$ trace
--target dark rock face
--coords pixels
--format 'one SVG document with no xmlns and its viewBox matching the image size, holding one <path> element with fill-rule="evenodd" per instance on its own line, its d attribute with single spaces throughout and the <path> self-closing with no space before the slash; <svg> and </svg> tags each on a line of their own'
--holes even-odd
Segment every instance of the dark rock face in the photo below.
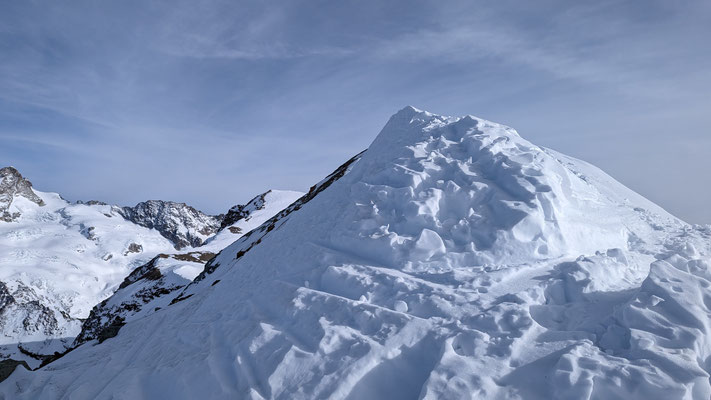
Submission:
<svg viewBox="0 0 711 400">
<path fill-rule="evenodd" d="M 9 329 L 16 329 L 20 326 L 4 326 L 11 321 L 16 321 L 21 323 L 23 332 L 31 333 L 35 332 L 50 336 L 59 330 L 59 323 L 58 318 L 70 320 L 68 313 L 62 311 L 60 315 L 56 315 L 54 311 L 42 303 L 42 298 L 31 288 L 22 284 L 17 283 L 17 288 L 13 291 L 4 283 L 0 281 L 0 330 Z"/>
<path fill-rule="evenodd" d="M 175 248 L 179 250 L 188 246 L 197 247 L 203 244 L 207 238 L 217 232 L 221 224 L 222 216 L 212 216 L 205 214 L 186 204 L 167 201 L 150 200 L 138 204 L 134 207 L 126 207 L 118 208 L 118 212 L 126 219 L 138 225 L 151 229 L 155 229 L 174 244 Z"/>
<path fill-rule="evenodd" d="M 185 284 L 172 283 L 165 277 L 156 264 L 161 259 L 171 258 L 176 260 L 203 263 L 205 263 L 216 255 L 209 252 L 195 252 L 171 255 L 159 254 L 147 263 L 135 269 L 126 277 L 112 297 L 104 301 L 93 308 L 88 318 L 83 322 L 81 332 L 76 338 L 73 345 L 77 346 L 88 341 L 96 339 L 100 342 L 117 335 L 120 329 L 131 317 L 145 308 L 149 310 L 155 306 L 151 304 L 157 299 L 183 288 Z"/>
<path fill-rule="evenodd" d="M 131 253 L 141 253 L 143 250 L 143 246 L 139 244 L 134 243 L 130 243 L 128 247 L 124 253 L 125 256 Z"/>
<path fill-rule="evenodd" d="M 30 370 L 30 368 L 27 363 L 28 362 L 22 361 L 18 361 L 11 359 L 7 359 L 0 361 L 0 382 L 1 382 L 8 378 L 15 370 L 20 365 L 24 367 L 25 369 Z"/>
<path fill-rule="evenodd" d="M 231 208 L 225 215 L 220 227 L 219 230 L 221 230 L 245 218 L 249 214 L 243 209 L 245 205 L 236 205 Z"/>
<path fill-rule="evenodd" d="M 44 201 L 33 191 L 31 182 L 23 177 L 15 168 L 11 167 L 0 168 L 0 221 L 10 222 L 20 217 L 19 213 L 11 213 L 9 209 L 15 197 L 22 196 L 40 206 L 44 206 Z"/>
<path fill-rule="evenodd" d="M 84 224 L 80 224 L 80 233 L 85 237 L 90 240 L 94 241 L 96 240 L 95 227 L 91 226 L 85 226 Z"/>
<path fill-rule="evenodd" d="M 169 255 L 159 254 L 147 263 L 137 268 L 126 277 L 112 297 L 103 301 L 92 309 L 88 318 L 83 322 L 81 332 L 75 339 L 73 346 L 77 346 L 91 340 L 97 339 L 101 342 L 117 335 L 120 329 L 125 323 L 125 318 L 140 311 L 143 306 L 158 297 L 183 287 L 179 286 L 166 284 L 163 279 L 164 277 L 156 265 L 158 259 L 171 257 Z M 132 290 L 136 290 L 128 295 L 119 302 L 112 304 L 112 300 L 117 298 Z"/>
<path fill-rule="evenodd" d="M 120 329 L 125 324 L 124 319 L 120 317 L 116 317 L 112 322 L 101 330 L 97 335 L 97 338 L 100 344 L 107 339 L 117 336 Z"/>
<path fill-rule="evenodd" d="M 5 308 L 9 305 L 15 302 L 15 301 L 5 283 L 1 282 L 0 283 L 0 313 L 2 313 Z"/>
<path fill-rule="evenodd" d="M 272 191 L 268 191 L 255 197 L 244 205 L 235 205 L 225 214 L 214 216 L 205 214 L 186 204 L 167 201 L 161 201 L 153 200 L 140 203 L 133 207 L 127 207 L 117 208 L 118 213 L 128 220 L 144 227 L 155 229 L 174 244 L 176 249 L 180 250 L 188 246 L 199 247 L 211 236 L 228 227 L 232 233 L 242 233 L 238 228 L 233 228 L 232 225 L 239 221 L 244 219 L 248 220 L 254 211 L 264 209 L 266 196 Z"/>
<path fill-rule="evenodd" d="M 53 311 L 48 307 L 44 305 L 38 300 L 34 300 L 22 305 L 26 313 L 25 317 L 23 320 L 23 326 L 26 332 L 41 331 L 46 335 L 50 335 L 58 330 L 58 321 Z"/>
<path fill-rule="evenodd" d="M 147 263 L 133 270 L 124 280 L 119 286 L 119 290 L 123 289 L 136 282 L 142 279 L 153 280 L 157 280 L 163 277 L 160 271 L 155 265 L 158 260 L 162 258 L 167 258 L 171 256 L 164 254 L 159 254 Z"/>
<path fill-rule="evenodd" d="M 235 205 L 226 213 L 221 223 L 219 230 L 222 230 L 230 226 L 243 219 L 248 218 L 253 211 L 263 209 L 265 205 L 265 196 L 272 191 L 271 190 L 255 197 L 246 204 L 244 205 Z M 231 230 L 233 234 L 240 232 L 235 232 Z"/>
</svg>

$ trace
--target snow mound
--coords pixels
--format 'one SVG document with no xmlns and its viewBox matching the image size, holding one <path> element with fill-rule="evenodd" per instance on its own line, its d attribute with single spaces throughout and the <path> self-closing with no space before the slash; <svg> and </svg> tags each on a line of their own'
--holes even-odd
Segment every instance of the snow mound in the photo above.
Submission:
<svg viewBox="0 0 711 400">
<path fill-rule="evenodd" d="M 464 265 L 516 264 L 566 255 L 584 254 L 603 248 L 625 247 L 632 231 L 643 228 L 636 217 L 629 218 L 618 212 L 623 199 L 606 196 L 560 162 L 554 155 L 522 139 L 513 129 L 470 116 L 458 118 L 436 116 L 410 107 L 393 116 L 346 180 L 351 186 L 339 203 L 352 202 L 341 225 L 334 230 L 338 236 L 331 244 L 345 248 L 364 247 L 383 264 L 399 269 L 431 271 L 445 271 Z"/>
<path fill-rule="evenodd" d="M 588 399 L 673 398 L 708 399 L 711 367 L 709 273 L 711 227 L 689 227 L 588 164 L 530 144 L 510 128 L 470 116 L 455 118 L 435 115 L 408 107 L 394 115 L 366 152 L 353 158 L 297 201 L 219 253 L 202 273 L 164 308 L 125 324 L 117 335 L 100 344 L 90 341 L 38 371 L 17 370 L 0 388 L 0 392 L 15 398 L 241 398 L 338 399 L 409 398 Z"/>
</svg>

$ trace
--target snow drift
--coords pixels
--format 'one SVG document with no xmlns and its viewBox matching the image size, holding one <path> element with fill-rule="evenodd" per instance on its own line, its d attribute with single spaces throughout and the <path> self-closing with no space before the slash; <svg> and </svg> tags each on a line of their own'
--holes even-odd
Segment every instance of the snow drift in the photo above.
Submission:
<svg viewBox="0 0 711 400">
<path fill-rule="evenodd" d="M 92 340 L 34 373 L 19 367 L 0 389 L 9 398 L 267 398 L 290 399 L 456 398 L 549 399 L 709 398 L 711 303 L 709 257 L 710 229 L 683 223 L 588 164 L 528 143 L 510 128 L 470 116 L 455 118 L 435 115 L 408 107 L 394 115 L 366 152 L 345 164 L 296 202 L 219 253 L 192 282 L 161 309 L 125 324 L 118 335 L 100 344 Z"/>
</svg>

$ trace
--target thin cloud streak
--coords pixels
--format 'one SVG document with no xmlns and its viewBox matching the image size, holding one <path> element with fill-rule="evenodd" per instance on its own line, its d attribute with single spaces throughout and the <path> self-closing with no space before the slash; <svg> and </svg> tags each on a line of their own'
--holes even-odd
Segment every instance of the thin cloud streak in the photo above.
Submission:
<svg viewBox="0 0 711 400">
<path fill-rule="evenodd" d="M 623 181 L 690 221 L 711 222 L 711 211 L 685 199 L 710 197 L 711 191 L 693 183 L 711 179 L 711 167 L 705 157 L 683 157 L 689 143 L 697 143 L 700 153 L 709 152 L 708 134 L 711 84 L 711 57 L 703 40 L 711 33 L 705 21 L 711 14 L 708 2 L 693 1 L 682 4 L 650 1 L 642 10 L 636 2 L 605 1 L 585 4 L 546 0 L 532 4 L 516 2 L 413 2 L 265 3 L 204 0 L 200 1 L 49 4 L 19 2 L 1 6 L 0 19 L 0 153 L 4 163 L 13 163 L 37 183 L 73 198 L 105 196 L 104 200 L 128 204 L 148 198 L 187 199 L 214 213 L 270 188 L 305 190 L 348 157 L 366 147 L 393 111 L 409 104 L 447 114 L 474 114 L 511 125 L 531 141 L 593 161 Z M 654 156 L 665 159 L 669 167 L 653 176 L 646 173 L 655 163 Z M 43 156 L 37 146 L 55 146 Z"/>
</svg>

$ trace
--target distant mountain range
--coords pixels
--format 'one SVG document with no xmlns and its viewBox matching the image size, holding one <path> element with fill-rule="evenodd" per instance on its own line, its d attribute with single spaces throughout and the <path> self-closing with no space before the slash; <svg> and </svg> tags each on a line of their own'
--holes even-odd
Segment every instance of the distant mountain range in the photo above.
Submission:
<svg viewBox="0 0 711 400">
<path fill-rule="evenodd" d="M 89 325 L 95 320 L 89 319 L 92 309 L 109 298 L 124 282 L 149 265 L 155 266 L 158 258 L 163 272 L 172 278 L 169 288 L 174 289 L 183 286 L 198 274 L 207 260 L 233 241 L 303 195 L 299 192 L 283 191 L 267 191 L 244 205 L 237 205 L 221 216 L 207 215 L 184 203 L 151 200 L 132 207 L 119 207 L 96 201 L 69 203 L 57 194 L 37 191 L 14 167 L 0 168 L 0 355 L 36 366 L 49 356 L 72 346 L 83 325 Z"/>
</svg>

